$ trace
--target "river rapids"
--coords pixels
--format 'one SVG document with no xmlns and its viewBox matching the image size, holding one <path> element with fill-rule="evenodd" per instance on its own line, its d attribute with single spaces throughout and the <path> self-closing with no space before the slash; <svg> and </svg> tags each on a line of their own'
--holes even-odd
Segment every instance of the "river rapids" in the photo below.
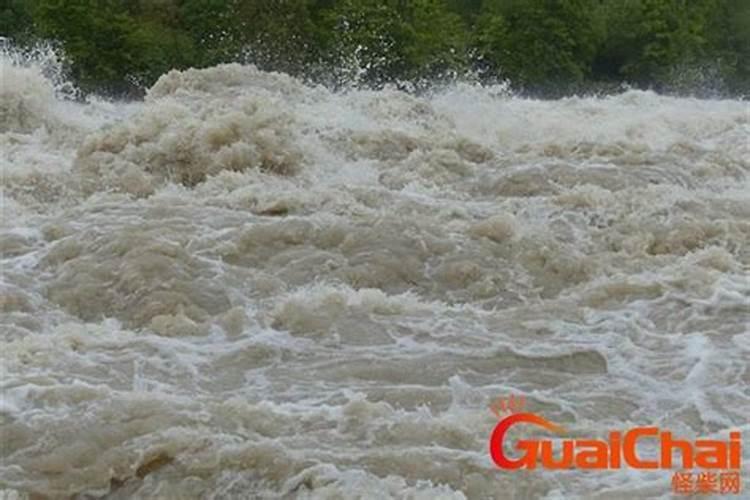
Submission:
<svg viewBox="0 0 750 500">
<path fill-rule="evenodd" d="M 394 89 L 333 91 L 239 64 L 165 74 L 140 102 L 70 99 L 39 62 L 3 56 L 0 68 L 0 151 L 2 219 L 0 226 L 1 498 L 161 498 L 446 499 L 669 498 L 670 471 L 499 470 L 488 453 L 489 437 L 498 419 L 488 407 L 500 396 L 525 395 L 526 409 L 565 427 L 571 436 L 604 438 L 611 430 L 653 425 L 688 438 L 726 439 L 731 429 L 750 435 L 750 112 L 748 101 L 681 99 L 633 89 L 614 96 L 537 100 L 515 96 L 502 86 L 452 84 L 418 96 Z M 750 441 L 743 447 L 745 488 L 749 488 Z"/>
</svg>

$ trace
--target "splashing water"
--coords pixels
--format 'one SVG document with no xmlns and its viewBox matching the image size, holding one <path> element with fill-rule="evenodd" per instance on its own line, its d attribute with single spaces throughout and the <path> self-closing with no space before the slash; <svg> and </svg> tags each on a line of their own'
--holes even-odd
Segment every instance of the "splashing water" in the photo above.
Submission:
<svg viewBox="0 0 750 500">
<path fill-rule="evenodd" d="M 36 62 L 4 54 L 0 58 L 0 132 L 2 195 L 0 312 L 3 339 L 0 485 L 10 491 L 47 497 L 168 498 L 667 498 L 670 478 L 664 471 L 536 471 L 517 475 L 494 468 L 486 449 L 496 419 L 487 407 L 491 399 L 507 393 L 525 393 L 528 406 L 577 435 L 594 436 L 636 425 L 657 425 L 687 436 L 719 436 L 729 428 L 750 431 L 750 108 L 743 101 L 670 98 L 636 90 L 609 97 L 538 101 L 513 97 L 504 88 L 457 85 L 419 97 L 393 90 L 332 92 L 250 66 L 231 65 L 164 74 L 142 102 L 76 101 Z"/>
</svg>

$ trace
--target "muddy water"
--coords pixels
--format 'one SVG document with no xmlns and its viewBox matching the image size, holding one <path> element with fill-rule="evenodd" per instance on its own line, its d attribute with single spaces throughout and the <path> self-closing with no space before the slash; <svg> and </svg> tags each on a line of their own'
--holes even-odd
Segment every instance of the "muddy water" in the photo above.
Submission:
<svg viewBox="0 0 750 500">
<path fill-rule="evenodd" d="M 3 58 L 0 70 L 0 143 L 2 172 L 1 281 L 2 376 L 0 485 L 7 491 L 39 498 L 655 498 L 669 496 L 671 475 L 664 471 L 506 473 L 495 468 L 486 447 L 497 418 L 487 409 L 493 398 L 525 393 L 528 409 L 564 426 L 574 436 L 604 437 L 609 430 L 654 424 L 683 436 L 726 439 L 730 428 L 750 433 L 750 110 L 746 101 L 677 99 L 633 90 L 613 97 L 539 101 L 516 98 L 500 87 L 452 86 L 418 98 L 395 90 L 334 92 L 239 64 L 165 75 L 138 103 L 65 100 L 38 63 Z"/>
</svg>

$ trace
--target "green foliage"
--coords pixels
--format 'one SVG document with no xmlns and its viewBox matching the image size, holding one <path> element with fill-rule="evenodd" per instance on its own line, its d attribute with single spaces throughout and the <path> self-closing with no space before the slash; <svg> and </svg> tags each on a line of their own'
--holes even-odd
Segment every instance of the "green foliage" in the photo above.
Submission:
<svg viewBox="0 0 750 500">
<path fill-rule="evenodd" d="M 740 0 L 605 0 L 599 11 L 606 24 L 605 36 L 594 64 L 594 73 L 605 78 L 615 80 L 627 80 L 643 86 L 690 91 L 700 87 L 713 88 L 725 85 L 739 89 L 738 82 L 748 78 L 740 76 L 750 53 L 741 46 L 750 40 L 750 3 Z"/>
<path fill-rule="evenodd" d="M 593 14 L 592 2 L 584 0 L 498 0 L 485 2 L 485 10 L 479 20 L 476 39 L 479 53 L 492 70 L 501 74 L 517 84 L 539 89 L 564 88 L 568 85 L 580 83 L 589 75 L 591 64 L 596 53 L 599 35 Z"/>
<path fill-rule="evenodd" d="M 62 41 L 67 53 L 75 62 L 73 73 L 85 88 L 99 86 L 122 91 L 126 84 L 121 81 L 124 75 L 131 75 L 136 68 L 137 53 L 133 53 L 128 44 L 128 37 L 135 31 L 136 26 L 131 17 L 113 1 L 103 2 L 95 2 L 91 0 L 67 0 L 59 1 L 38 2 L 34 15 L 35 23 L 42 36 Z"/>
<path fill-rule="evenodd" d="M 265 68 L 299 74 L 305 71 L 307 64 L 316 56 L 316 44 L 314 40 L 315 26 L 312 20 L 311 0 L 256 0 L 251 2 L 239 2 L 240 6 L 234 12 L 241 25 L 241 31 L 238 36 L 242 43 L 244 51 L 250 55 L 252 60 Z"/>
<path fill-rule="evenodd" d="M 405 48 L 406 61 L 410 68 L 415 68 L 417 73 L 411 76 L 424 77 L 438 76 L 446 72 L 459 70 L 468 67 L 469 60 L 467 51 L 469 42 L 467 30 L 463 20 L 458 14 L 449 11 L 445 2 L 438 0 L 413 0 L 411 9 L 407 13 L 407 23 L 412 34 L 410 42 Z"/>
<path fill-rule="evenodd" d="M 468 68 L 467 45 L 467 29 L 461 17 L 448 9 L 447 4 L 441 0 L 384 1 L 380 0 L 342 0 L 335 3 L 323 13 L 323 29 L 319 36 L 328 47 L 329 63 L 346 65 L 354 62 L 363 72 L 363 80 L 376 85 L 396 80 L 411 80 L 439 76 L 448 71 Z"/>
<path fill-rule="evenodd" d="M 32 34 L 32 30 L 33 18 L 30 11 L 28 1 L 20 0 L 0 0 L 0 36 L 10 37 L 19 40 L 23 41 L 29 38 Z"/>
<path fill-rule="evenodd" d="M 746 0 L 730 0 L 722 3 L 721 8 L 715 11 L 708 34 L 710 46 L 716 49 L 714 54 L 708 53 L 707 57 L 716 57 L 722 65 L 729 90 L 734 93 L 750 96 L 750 3 Z"/>
<path fill-rule="evenodd" d="M 328 64 L 355 65 L 362 70 L 364 79 L 373 84 L 383 83 L 391 78 L 398 78 L 404 76 L 408 66 L 405 50 L 413 34 L 397 9 L 396 3 L 376 0 L 340 0 L 322 13 L 322 30 L 319 36 L 322 40 L 329 58 Z"/>
<path fill-rule="evenodd" d="M 746 0 L 0 0 L 0 36 L 9 37 L 17 44 L 28 44 L 41 37 L 61 42 L 72 64 L 72 76 L 85 89 L 129 95 L 141 91 L 170 68 L 201 67 L 238 60 L 253 62 L 265 69 L 282 71 L 329 83 L 353 78 L 376 86 L 391 82 L 432 79 L 477 68 L 486 78 L 507 78 L 518 88 L 548 96 L 583 89 L 595 82 L 623 82 L 670 91 L 691 92 L 705 88 L 740 94 L 750 93 L 750 2 Z"/>
<path fill-rule="evenodd" d="M 697 16 L 696 3 L 678 2 L 667 2 L 663 0 L 642 0 L 639 16 L 640 24 L 637 28 L 641 46 L 640 57 L 625 64 L 622 69 L 625 75 L 643 81 L 645 76 L 652 75 L 659 79 L 664 79 L 664 72 L 680 63 L 690 64 L 698 60 L 702 55 L 706 42 L 703 36 L 705 18 Z"/>
<path fill-rule="evenodd" d="M 195 59 L 195 51 L 193 40 L 183 31 L 169 27 L 154 21 L 145 21 L 140 23 L 132 30 L 128 32 L 125 38 L 125 45 L 133 55 L 133 68 L 128 75 L 140 86 L 147 86 L 154 82 L 159 76 L 173 68 L 188 68 Z"/>
<path fill-rule="evenodd" d="M 33 10 L 34 26 L 41 36 L 60 41 L 73 62 L 72 72 L 74 77 L 85 90 L 101 89 L 108 92 L 123 94 L 137 92 L 141 84 L 150 84 L 162 73 L 172 68 L 189 66 L 194 49 L 192 41 L 188 34 L 168 22 L 167 12 L 160 12 L 151 5 L 149 9 L 140 9 L 138 3 L 121 0 L 36 0 Z M 165 8 L 171 4 L 164 3 Z"/>
<path fill-rule="evenodd" d="M 244 38 L 241 21 L 234 15 L 235 3 L 224 0 L 186 0 L 179 3 L 177 15 L 185 32 L 193 42 L 196 48 L 194 59 L 194 66 L 207 66 L 230 60 L 242 49 Z"/>
</svg>

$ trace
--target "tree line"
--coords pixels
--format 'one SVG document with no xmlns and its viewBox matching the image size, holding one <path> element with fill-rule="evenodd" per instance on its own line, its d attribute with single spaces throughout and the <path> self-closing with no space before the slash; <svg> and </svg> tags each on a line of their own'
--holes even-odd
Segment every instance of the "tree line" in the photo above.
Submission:
<svg viewBox="0 0 750 500">
<path fill-rule="evenodd" d="M 750 95 L 750 1 L 744 0 L 0 0 L 0 34 L 22 48 L 46 39 L 60 44 L 69 58 L 71 76 L 82 89 L 118 95 L 139 94 L 168 69 L 209 66 L 225 62 L 253 62 L 263 69 L 282 71 L 331 86 L 355 82 L 377 87 L 391 83 L 414 86 L 443 79 L 472 78 L 484 82 L 509 81 L 516 90 L 535 95 L 553 96 L 615 88 L 622 82 L 666 92 L 730 95 Z"/>
</svg>

